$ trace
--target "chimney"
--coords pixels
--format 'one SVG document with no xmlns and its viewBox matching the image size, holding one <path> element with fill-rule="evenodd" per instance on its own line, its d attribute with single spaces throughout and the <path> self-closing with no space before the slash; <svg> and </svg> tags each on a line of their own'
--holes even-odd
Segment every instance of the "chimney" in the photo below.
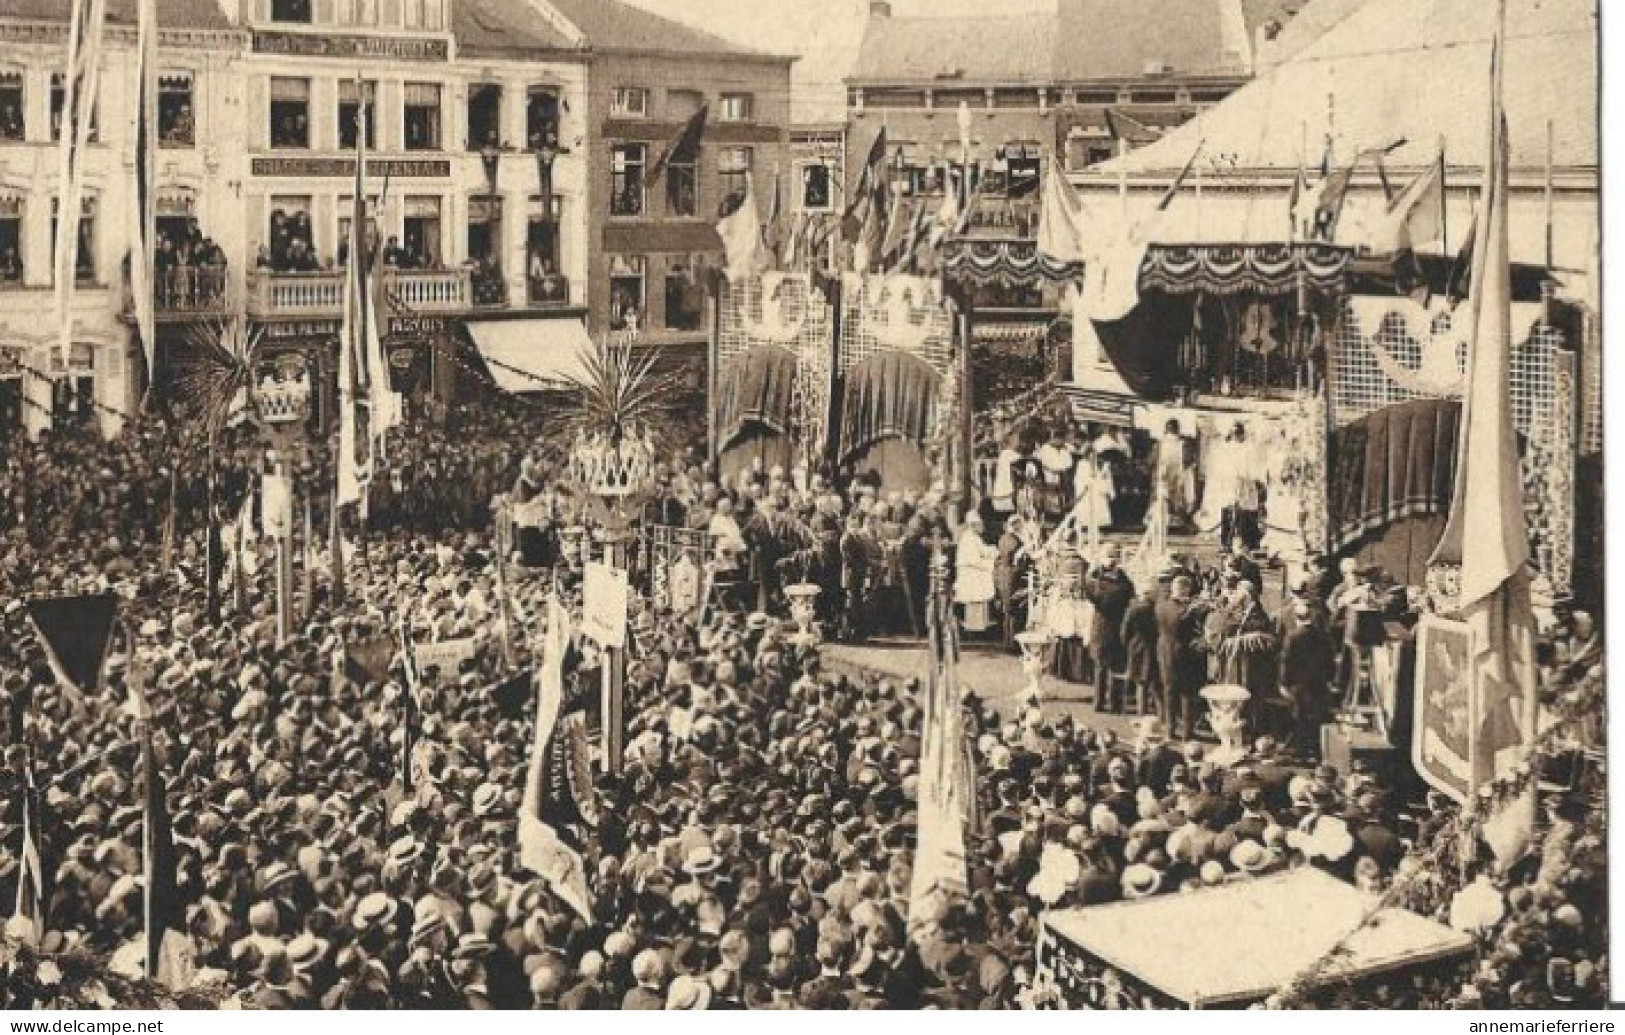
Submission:
<svg viewBox="0 0 1625 1035">
<path fill-rule="evenodd" d="M 893 11 L 892 3 L 888 0 L 870 0 L 869 9 L 871 19 L 884 19 L 892 17 Z"/>
</svg>

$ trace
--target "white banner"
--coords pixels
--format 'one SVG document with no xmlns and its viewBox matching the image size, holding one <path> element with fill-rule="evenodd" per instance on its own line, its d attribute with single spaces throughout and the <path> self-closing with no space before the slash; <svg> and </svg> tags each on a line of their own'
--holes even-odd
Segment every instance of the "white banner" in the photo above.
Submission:
<svg viewBox="0 0 1625 1035">
<path fill-rule="evenodd" d="M 583 632 L 601 646 L 619 648 L 624 646 L 630 597 L 627 573 L 602 563 L 591 563 L 585 568 Z"/>
<path fill-rule="evenodd" d="M 442 675 L 458 673 L 462 662 L 474 657 L 475 641 L 472 637 L 425 644 L 415 644 L 413 650 L 419 670 L 426 671 L 431 668 L 436 668 Z"/>
</svg>

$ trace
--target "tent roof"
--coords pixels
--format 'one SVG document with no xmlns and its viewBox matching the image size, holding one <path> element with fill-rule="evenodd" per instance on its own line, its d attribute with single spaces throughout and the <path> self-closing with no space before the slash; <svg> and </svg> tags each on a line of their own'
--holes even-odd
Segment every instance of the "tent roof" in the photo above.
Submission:
<svg viewBox="0 0 1625 1035">
<path fill-rule="evenodd" d="M 1050 52 L 1055 37 L 1056 19 L 1051 13 L 1002 17 L 934 18 L 871 18 L 850 77 L 853 82 L 937 81 L 945 89 L 957 81 L 972 82 L 1041 83 L 1051 81 Z"/>
<path fill-rule="evenodd" d="M 1187 894 L 1165 895 L 1054 914 L 1045 921 L 1052 931 L 1089 955 L 1191 1005 L 1262 999 L 1295 979 L 1347 937 L 1346 954 L 1323 973 L 1323 981 L 1357 978 L 1472 952 L 1472 939 L 1430 919 L 1396 908 L 1384 909 L 1367 927 L 1358 926 L 1377 899 L 1317 869 L 1306 867 L 1284 873 Z"/>
<path fill-rule="evenodd" d="M 1095 168 L 1108 177 L 1122 166 L 1135 173 L 1164 173 L 1182 168 L 1200 138 L 1237 169 L 1296 170 L 1305 159 L 1315 165 L 1329 132 L 1337 162 L 1348 162 L 1357 151 L 1404 138 L 1407 142 L 1388 159 L 1391 166 L 1422 166 L 1431 160 L 1442 137 L 1452 165 L 1482 165 L 1486 143 L 1493 5 L 1479 0 L 1365 0 L 1350 14 L 1347 0 L 1316 0 L 1299 18 L 1337 20 L 1330 30 L 1202 116 L 1149 147 Z M 1514 167 L 1543 167 L 1547 158 L 1547 124 L 1552 127 L 1554 165 L 1561 169 L 1597 166 L 1597 13 L 1595 0 L 1509 0 L 1506 92 Z M 1311 154 L 1303 155 L 1306 136 Z"/>
</svg>

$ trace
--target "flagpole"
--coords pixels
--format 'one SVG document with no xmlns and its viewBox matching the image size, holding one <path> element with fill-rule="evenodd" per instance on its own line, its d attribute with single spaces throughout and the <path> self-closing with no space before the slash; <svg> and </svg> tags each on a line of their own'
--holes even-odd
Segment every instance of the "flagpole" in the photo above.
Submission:
<svg viewBox="0 0 1625 1035">
<path fill-rule="evenodd" d="M 1555 202 L 1554 169 L 1555 132 L 1553 120 L 1548 119 L 1546 125 L 1546 139 L 1544 193 L 1544 217 L 1545 221 L 1544 234 L 1545 263 L 1549 277 L 1555 261 L 1554 206 Z"/>
</svg>

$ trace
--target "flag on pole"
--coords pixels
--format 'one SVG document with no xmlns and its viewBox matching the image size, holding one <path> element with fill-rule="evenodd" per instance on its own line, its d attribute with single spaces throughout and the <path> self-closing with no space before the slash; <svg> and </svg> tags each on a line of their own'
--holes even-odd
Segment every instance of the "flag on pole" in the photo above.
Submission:
<svg viewBox="0 0 1625 1035">
<path fill-rule="evenodd" d="M 69 363 L 73 338 L 72 308 L 76 279 L 84 187 L 84 155 L 90 143 L 92 125 L 96 114 L 106 17 L 106 0 L 74 0 L 70 18 L 66 63 L 63 75 L 63 100 L 58 127 L 58 181 L 62 188 L 57 200 L 57 218 L 55 230 L 54 275 L 56 317 L 59 333 L 59 360 L 65 369 Z"/>
<path fill-rule="evenodd" d="M 45 649 L 48 662 L 64 691 L 82 705 L 82 695 L 98 686 L 107 655 L 118 607 L 117 598 L 111 594 L 33 598 L 25 604 L 30 620 Z"/>
<path fill-rule="evenodd" d="M 13 919 L 27 944 L 37 946 L 42 942 L 48 926 L 47 914 L 50 897 L 47 886 L 51 876 L 43 857 L 43 839 L 40 833 L 43 827 L 42 802 L 36 783 L 32 758 L 24 760 L 21 822 L 22 836 Z"/>
<path fill-rule="evenodd" d="M 860 171 L 859 179 L 843 217 L 842 224 L 843 232 L 848 240 L 856 239 L 863 226 L 871 217 L 874 209 L 879 208 L 883 212 L 887 205 L 888 182 L 885 173 L 885 164 L 888 146 L 886 128 L 882 126 L 874 139 Z"/>
<path fill-rule="evenodd" d="M 1520 460 L 1511 399 L 1512 286 L 1509 238 L 1509 152 L 1503 90 L 1505 4 L 1502 0 L 1493 59 L 1489 158 L 1480 232 L 1476 235 L 1470 308 L 1472 334 L 1459 460 L 1450 517 L 1431 563 L 1460 568 L 1460 616 L 1471 630 L 1475 664 L 1470 667 L 1471 688 L 1469 760 L 1474 788 L 1482 788 L 1532 762 L 1528 755 L 1537 732 L 1539 708 L 1534 659 L 1534 624 Z M 1484 837 L 1502 863 L 1510 866 L 1526 851 L 1533 834 L 1537 780 L 1530 779 L 1528 791 L 1498 811 L 1485 824 Z"/>
<path fill-rule="evenodd" d="M 779 261 L 785 234 L 782 227 L 783 217 L 783 196 L 780 169 L 774 168 L 772 193 L 769 199 L 767 214 L 762 225 L 763 261 L 766 268 L 774 268 Z"/>
<path fill-rule="evenodd" d="M 127 208 L 131 224 L 130 287 L 136 325 L 146 363 L 147 391 L 156 375 L 155 249 L 156 245 L 156 193 L 155 188 L 157 137 L 157 31 L 156 0 L 138 0 L 135 74 L 136 122 L 132 201 Z"/>
<path fill-rule="evenodd" d="M 414 759 L 415 743 L 418 723 L 416 698 L 420 684 L 420 674 L 407 618 L 403 615 L 400 626 L 399 637 L 403 668 L 403 681 L 402 750 L 398 776 L 402 787 L 411 792 L 415 787 Z"/>
<path fill-rule="evenodd" d="M 178 502 L 177 469 L 172 467 L 169 473 L 169 487 L 167 505 L 162 529 L 161 546 L 161 562 L 163 571 L 168 572 L 173 570 L 178 516 Z"/>
<path fill-rule="evenodd" d="M 657 160 L 650 167 L 644 179 L 644 186 L 652 186 L 673 162 L 689 164 L 697 160 L 708 118 L 709 106 L 703 104 L 673 139 L 668 144 Z"/>
<path fill-rule="evenodd" d="M 1444 231 L 1445 176 L 1442 150 L 1434 162 L 1422 172 L 1389 204 L 1369 235 L 1368 245 L 1374 255 L 1394 255 L 1414 251 L 1418 245 L 1430 243 L 1441 239 Z"/>
<path fill-rule="evenodd" d="M 968 886 L 964 828 L 967 805 L 963 745 L 964 729 L 955 671 L 957 647 L 945 575 L 933 581 L 927 615 L 929 654 L 925 691 L 918 807 L 917 847 L 910 891 L 908 926 L 911 937 L 919 932 L 933 896 L 964 894 Z"/>
<path fill-rule="evenodd" d="M 1086 220 L 1083 202 L 1076 189 L 1068 180 L 1056 156 L 1052 155 L 1043 179 L 1037 245 L 1037 253 L 1054 265 L 1081 270 L 1086 257 L 1084 224 Z"/>
<path fill-rule="evenodd" d="M 751 172 L 747 171 L 745 193 L 736 209 L 718 222 L 717 230 L 725 248 L 725 273 L 731 283 L 738 284 L 762 272 L 767 266 L 763 245 L 761 220 L 755 197 Z"/>
<path fill-rule="evenodd" d="M 138 721 L 142 761 L 143 813 L 143 896 L 144 900 L 143 965 L 146 978 L 173 989 L 188 984 L 193 953 L 183 930 L 184 912 L 177 885 L 177 863 L 172 827 L 167 808 L 164 777 L 159 769 L 152 739 L 152 712 L 145 694 L 144 673 L 132 641 L 127 679 L 130 711 Z"/>
<path fill-rule="evenodd" d="M 518 838 L 521 865 L 542 877 L 564 902 L 572 907 L 589 924 L 593 923 L 592 904 L 581 851 L 566 840 L 566 832 L 554 820 L 555 804 L 549 801 L 549 789 L 561 781 L 549 779 L 551 749 L 564 703 L 563 665 L 569 647 L 570 627 L 569 614 L 556 595 L 549 599 L 547 625 L 537 677 L 538 698 L 533 745 L 518 821 Z"/>
</svg>

